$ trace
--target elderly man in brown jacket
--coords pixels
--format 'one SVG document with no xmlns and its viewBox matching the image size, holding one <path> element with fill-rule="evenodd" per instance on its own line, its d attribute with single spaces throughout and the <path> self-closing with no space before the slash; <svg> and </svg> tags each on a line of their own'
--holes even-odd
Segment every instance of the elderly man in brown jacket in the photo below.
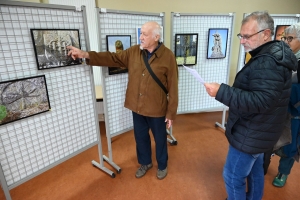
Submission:
<svg viewBox="0 0 300 200">
<path fill-rule="evenodd" d="M 171 50 L 165 47 L 161 38 L 162 30 L 158 23 L 152 21 L 144 24 L 141 29 L 140 41 L 140 45 L 135 45 L 117 54 L 110 52 L 86 52 L 71 46 L 67 47 L 69 50 L 69 54 L 73 59 L 80 58 L 86 58 L 88 64 L 95 66 L 123 67 L 128 69 L 128 83 L 125 102 L 125 107 L 131 110 L 133 114 L 134 132 L 136 143 L 136 148 L 138 161 L 141 166 L 136 173 L 137 178 L 144 176 L 149 169 L 152 168 L 151 149 L 151 141 L 149 131 L 151 128 L 156 145 L 156 159 L 158 164 L 157 177 L 159 179 L 165 178 L 167 174 L 167 163 L 168 159 L 167 144 L 166 123 L 168 128 L 170 128 L 176 115 L 178 104 L 178 70 L 175 57 Z M 153 72 L 167 90 L 168 95 L 165 92 L 152 77 L 149 72 L 144 61 L 144 55 Z"/>
</svg>

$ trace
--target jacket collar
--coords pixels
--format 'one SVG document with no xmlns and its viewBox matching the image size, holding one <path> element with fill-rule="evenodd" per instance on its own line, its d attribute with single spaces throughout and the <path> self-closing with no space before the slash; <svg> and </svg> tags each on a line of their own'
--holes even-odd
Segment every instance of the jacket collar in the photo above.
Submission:
<svg viewBox="0 0 300 200">
<path fill-rule="evenodd" d="M 253 50 L 249 52 L 251 56 L 251 57 L 255 57 L 256 55 L 261 54 L 264 49 L 265 51 L 265 47 L 271 44 L 272 43 L 277 42 L 275 41 L 270 41 L 266 43 L 265 43 Z"/>
<path fill-rule="evenodd" d="M 261 56 L 267 56 L 272 58 L 273 59 L 279 64 L 289 69 L 290 70 L 296 70 L 298 65 L 297 60 L 294 54 L 286 43 L 282 41 L 273 40 L 266 43 L 249 52 L 251 55 L 251 60 Z"/>
<path fill-rule="evenodd" d="M 146 53 L 149 61 L 150 58 L 153 54 L 157 56 L 155 57 L 160 57 L 162 54 L 164 48 L 160 48 L 165 46 L 164 45 L 163 43 L 158 43 L 158 45 L 151 54 L 148 50 L 145 50 Z"/>
</svg>

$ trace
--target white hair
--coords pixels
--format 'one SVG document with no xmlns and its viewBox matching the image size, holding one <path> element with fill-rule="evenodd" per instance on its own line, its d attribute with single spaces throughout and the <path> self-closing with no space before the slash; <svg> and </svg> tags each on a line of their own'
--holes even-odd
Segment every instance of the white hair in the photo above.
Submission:
<svg viewBox="0 0 300 200">
<path fill-rule="evenodd" d="M 156 26 L 155 27 L 153 31 L 153 37 L 154 39 L 156 35 L 159 35 L 160 37 L 159 42 L 162 43 L 163 41 L 162 28 L 163 27 L 158 25 Z"/>
<path fill-rule="evenodd" d="M 300 41 L 300 23 L 296 23 L 296 24 L 290 26 L 284 30 L 285 36 L 286 34 L 295 33 L 298 40 Z"/>
</svg>

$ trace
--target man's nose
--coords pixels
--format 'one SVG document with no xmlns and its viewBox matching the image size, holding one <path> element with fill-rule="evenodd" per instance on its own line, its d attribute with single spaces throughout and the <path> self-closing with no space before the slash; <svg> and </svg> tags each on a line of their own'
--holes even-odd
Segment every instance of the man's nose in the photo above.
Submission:
<svg viewBox="0 0 300 200">
<path fill-rule="evenodd" d="M 242 38 L 240 40 L 240 44 L 244 44 L 246 41 L 246 39 Z"/>
</svg>

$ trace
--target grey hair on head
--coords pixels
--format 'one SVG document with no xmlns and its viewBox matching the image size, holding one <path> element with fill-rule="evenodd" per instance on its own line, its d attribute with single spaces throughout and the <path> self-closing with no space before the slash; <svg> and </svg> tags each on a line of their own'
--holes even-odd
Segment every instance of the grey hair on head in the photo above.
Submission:
<svg viewBox="0 0 300 200">
<path fill-rule="evenodd" d="M 270 29 L 271 31 L 271 36 L 274 35 L 274 21 L 272 17 L 271 17 L 267 11 L 256 11 L 247 16 L 243 19 L 242 24 L 243 25 L 249 21 L 250 20 L 256 20 L 259 28 L 259 30 Z"/>
<path fill-rule="evenodd" d="M 292 25 L 288 27 L 284 30 L 284 34 L 286 35 L 288 34 L 295 33 L 298 40 L 300 41 L 300 23 L 298 23 L 293 25 Z"/>
<path fill-rule="evenodd" d="M 162 31 L 162 27 L 159 25 L 155 26 L 155 28 L 153 30 L 153 37 L 156 37 L 154 36 L 159 35 L 160 37 L 159 42 L 162 43 L 163 41 Z"/>
</svg>

